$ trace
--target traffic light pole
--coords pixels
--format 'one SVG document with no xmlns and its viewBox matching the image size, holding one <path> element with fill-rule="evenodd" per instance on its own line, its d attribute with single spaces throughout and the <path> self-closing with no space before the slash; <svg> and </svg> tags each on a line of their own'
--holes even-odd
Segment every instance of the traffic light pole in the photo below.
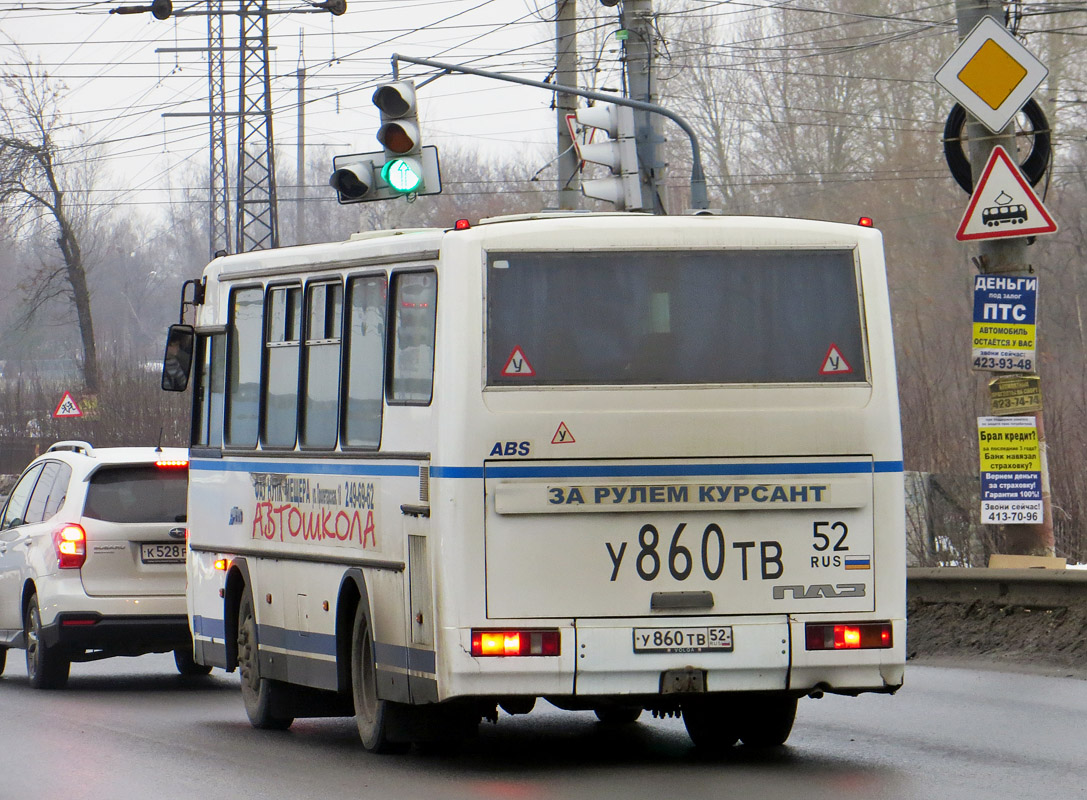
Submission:
<svg viewBox="0 0 1087 800">
<path fill-rule="evenodd" d="M 576 112 L 576 103 L 573 96 L 564 92 L 557 92 L 555 98 L 557 146 L 557 183 L 558 207 L 563 210 L 573 210 L 579 208 L 579 166 L 567 117 Z M 575 83 L 577 74 L 576 11 L 576 0 L 556 0 L 556 82 L 560 84 Z"/>
<path fill-rule="evenodd" d="M 658 105 L 616 95 L 552 83 L 548 83 L 427 59 L 406 56 L 394 53 L 391 58 L 394 80 L 399 74 L 398 63 L 402 62 L 431 67 L 442 70 L 446 73 L 458 72 L 535 87 L 554 92 L 562 92 L 595 100 L 662 115 L 672 120 L 687 134 L 690 141 L 692 154 L 692 169 L 690 182 L 691 206 L 692 210 L 700 211 L 709 209 L 707 190 L 697 136 L 689 123 L 675 112 Z"/>
<path fill-rule="evenodd" d="M 1004 526 L 1006 553 L 1020 555 L 1054 555 L 1054 538 L 1050 484 L 1042 413 L 1039 409 L 1035 414 L 1040 453 L 1043 512 L 1041 524 L 1009 524 Z M 976 262 L 982 274 L 1024 274 L 1030 271 L 1026 239 L 1018 237 L 980 240 Z M 1014 120 L 1000 134 L 994 135 L 982 124 L 969 115 L 966 126 L 973 183 L 975 187 L 995 145 L 1001 146 L 1010 154 L 1017 153 Z M 965 38 L 984 17 L 991 17 L 1001 24 L 1005 25 L 1003 3 L 999 0 L 956 0 L 957 26 L 960 39 Z"/>
<path fill-rule="evenodd" d="M 628 94 L 653 105 L 657 100 L 653 60 L 654 51 L 651 0 L 624 0 L 620 8 L 620 25 L 628 34 L 623 43 L 625 58 Z M 635 116 L 637 149 L 644 195 L 649 202 L 654 214 L 665 213 L 659 190 L 657 175 L 661 165 L 658 155 L 658 144 L 661 137 L 657 131 L 656 116 L 640 110 Z"/>
</svg>

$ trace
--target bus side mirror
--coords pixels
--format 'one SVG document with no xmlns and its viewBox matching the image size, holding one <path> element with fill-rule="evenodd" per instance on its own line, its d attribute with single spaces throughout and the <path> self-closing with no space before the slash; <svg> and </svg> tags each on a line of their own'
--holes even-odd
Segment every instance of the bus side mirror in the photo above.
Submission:
<svg viewBox="0 0 1087 800">
<path fill-rule="evenodd" d="M 187 388 L 190 374 L 195 342 L 195 331 L 191 325 L 175 324 L 169 328 L 163 363 L 161 379 L 161 387 L 164 391 L 181 392 Z"/>
</svg>

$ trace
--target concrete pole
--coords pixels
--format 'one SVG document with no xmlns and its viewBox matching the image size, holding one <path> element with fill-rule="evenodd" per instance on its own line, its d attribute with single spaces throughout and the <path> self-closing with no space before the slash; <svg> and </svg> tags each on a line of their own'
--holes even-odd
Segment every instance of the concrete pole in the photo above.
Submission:
<svg viewBox="0 0 1087 800">
<path fill-rule="evenodd" d="M 295 234 L 294 240 L 296 244 L 303 244 L 305 217 L 305 102 L 304 97 L 305 67 L 299 66 L 296 72 L 297 82 L 297 134 L 296 157 L 296 183 Z"/>
<path fill-rule="evenodd" d="M 562 210 L 578 209 L 580 201 L 580 166 L 575 152 L 566 116 L 575 114 L 577 104 L 576 97 L 566 92 L 557 92 L 555 97 L 557 145 L 557 182 L 558 208 Z M 577 87 L 576 0 L 556 0 L 556 84 Z"/>
<path fill-rule="evenodd" d="M 1011 524 L 1004 526 L 1006 551 L 1011 554 L 1028 555 L 1054 555 L 1054 538 L 1048 463 L 1042 411 L 1035 413 L 1041 460 L 1041 472 L 1043 503 L 1043 521 L 1039 524 Z M 1021 237 L 984 240 L 979 241 L 977 263 L 982 274 L 1027 274 L 1030 270 L 1026 239 Z M 999 134 L 994 134 L 984 125 L 968 114 L 965 134 L 969 141 L 969 152 L 973 181 L 975 187 L 995 145 L 1001 145 L 1014 159 L 1017 152 L 1014 121 Z M 964 39 L 985 16 L 992 17 L 1001 24 L 1005 24 L 1003 3 L 999 0 L 956 0 L 957 23 L 960 39 Z"/>
<path fill-rule="evenodd" d="M 655 48 L 655 32 L 653 26 L 652 0 L 622 0 L 620 23 L 628 37 L 623 41 L 629 97 L 651 104 L 657 105 L 657 94 L 653 60 Z M 665 214 L 658 183 L 664 168 L 658 158 L 658 143 L 663 140 L 658 131 L 657 115 L 641 110 L 635 110 L 635 126 L 637 134 L 637 149 L 643 187 L 643 196 L 648 207 L 655 214 Z"/>
</svg>

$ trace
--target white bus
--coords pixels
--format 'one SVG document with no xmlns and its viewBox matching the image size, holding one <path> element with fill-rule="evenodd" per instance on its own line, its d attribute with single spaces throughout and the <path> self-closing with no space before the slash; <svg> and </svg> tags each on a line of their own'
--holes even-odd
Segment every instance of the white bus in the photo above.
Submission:
<svg viewBox="0 0 1087 800">
<path fill-rule="evenodd" d="M 903 682 L 905 633 L 904 496 L 896 376 L 881 234 L 870 227 L 776 218 L 615 214 L 542 215 L 458 223 L 454 228 L 369 232 L 338 243 L 251 252 L 214 259 L 193 294 L 195 326 L 173 326 L 170 337 L 192 356 L 194 407 L 190 461 L 188 600 L 197 663 L 240 671 L 244 706 L 255 727 L 286 728 L 297 716 L 354 715 L 366 749 L 391 752 L 416 742 L 465 737 L 499 712 L 528 713 L 540 698 L 562 709 L 595 711 L 603 724 L 630 724 L 642 713 L 681 715 L 694 744 L 709 749 L 781 745 L 791 731 L 798 697 L 896 691 Z"/>
</svg>

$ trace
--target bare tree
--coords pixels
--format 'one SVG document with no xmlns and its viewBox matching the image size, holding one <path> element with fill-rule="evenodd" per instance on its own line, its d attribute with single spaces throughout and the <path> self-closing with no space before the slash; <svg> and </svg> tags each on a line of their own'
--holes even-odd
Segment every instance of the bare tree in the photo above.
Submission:
<svg viewBox="0 0 1087 800">
<path fill-rule="evenodd" d="M 75 310 L 82 344 L 82 368 L 85 387 L 91 393 L 98 391 L 99 377 L 89 290 L 79 232 L 82 221 L 79 203 L 69 203 L 73 193 L 67 183 L 74 171 L 65 159 L 65 150 L 53 138 L 52 133 L 62 125 L 60 106 L 65 89 L 25 59 L 25 75 L 8 74 L 0 82 L 10 101 L 0 106 L 0 206 L 8 210 L 14 223 L 27 230 L 48 231 L 60 252 L 61 263 L 43 259 L 32 277 L 19 287 L 26 291 L 28 301 L 22 313 L 27 323 L 56 298 L 67 300 Z"/>
</svg>

